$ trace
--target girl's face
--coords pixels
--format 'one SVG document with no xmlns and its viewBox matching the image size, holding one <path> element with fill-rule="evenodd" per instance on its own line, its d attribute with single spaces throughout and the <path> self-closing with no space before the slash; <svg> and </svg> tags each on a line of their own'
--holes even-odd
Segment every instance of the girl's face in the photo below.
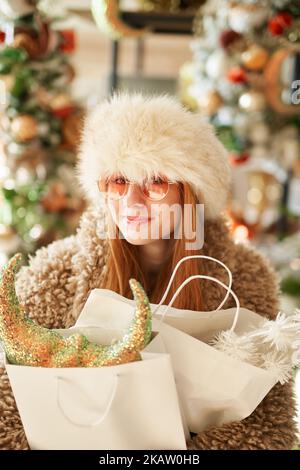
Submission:
<svg viewBox="0 0 300 470">
<path fill-rule="evenodd" d="M 153 178 L 149 182 L 154 192 L 165 194 L 163 198 L 159 200 L 151 200 L 145 195 L 140 186 L 136 183 L 131 183 L 127 186 L 127 190 L 123 196 L 119 199 L 115 200 L 109 197 L 107 199 L 107 206 L 114 222 L 119 229 L 121 235 L 130 243 L 136 245 L 141 245 L 148 244 L 155 240 L 166 238 L 168 239 L 180 222 L 181 216 L 181 207 L 180 188 L 178 183 L 167 183 L 167 179 L 162 176 Z M 113 185 L 117 185 L 117 190 L 122 191 L 126 184 L 125 178 L 121 175 L 112 176 Z"/>
</svg>

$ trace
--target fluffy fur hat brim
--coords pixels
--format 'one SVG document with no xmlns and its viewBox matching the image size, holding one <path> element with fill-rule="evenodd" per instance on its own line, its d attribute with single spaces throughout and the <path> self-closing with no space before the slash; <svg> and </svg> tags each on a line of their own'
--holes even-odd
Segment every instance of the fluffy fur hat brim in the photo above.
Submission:
<svg viewBox="0 0 300 470">
<path fill-rule="evenodd" d="M 213 127 L 200 116 L 185 109 L 176 99 L 166 95 L 156 96 L 144 96 L 140 94 L 119 93 L 99 104 L 87 115 L 83 130 L 76 172 L 84 192 L 89 200 L 94 203 L 101 197 L 97 185 L 98 177 L 120 173 L 130 180 L 141 183 L 143 179 L 161 173 L 167 176 L 170 181 L 188 182 L 200 201 L 204 202 L 205 218 L 214 218 L 220 215 L 227 202 L 231 178 L 227 152 L 216 136 Z"/>
</svg>

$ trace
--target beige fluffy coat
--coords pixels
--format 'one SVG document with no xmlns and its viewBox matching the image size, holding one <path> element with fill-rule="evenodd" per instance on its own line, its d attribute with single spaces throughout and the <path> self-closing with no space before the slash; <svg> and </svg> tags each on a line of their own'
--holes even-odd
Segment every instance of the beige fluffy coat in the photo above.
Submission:
<svg viewBox="0 0 300 470">
<path fill-rule="evenodd" d="M 107 252 L 107 242 L 100 237 L 106 224 L 101 207 L 88 209 L 83 215 L 76 234 L 39 249 L 30 260 L 29 265 L 22 268 L 18 274 L 17 283 L 17 292 L 20 299 L 25 305 L 30 316 L 42 325 L 50 328 L 69 327 L 74 324 L 91 290 L 101 286 L 101 280 L 106 268 Z M 255 411 L 247 418 L 241 421 L 210 429 L 195 436 L 188 443 L 188 449 L 292 449 L 296 444 L 295 400 L 292 381 L 284 385 L 276 384 Z M 278 311 L 278 284 L 276 276 L 266 260 L 252 249 L 234 243 L 230 237 L 227 224 L 223 219 L 219 218 L 205 222 L 205 239 L 203 254 L 213 256 L 225 262 L 233 272 L 233 287 L 239 298 L 242 306 L 253 310 L 270 319 L 274 318 Z M 27 449 L 28 445 L 4 367 L 0 368 L 0 449 Z M 203 281 L 206 285 L 203 291 L 206 310 L 212 310 L 216 308 L 224 296 L 222 288 L 214 283 Z M 210 261 L 206 261 L 202 264 L 204 273 L 217 277 L 226 284 L 227 276 L 221 267 Z M 233 307 L 233 302 L 229 299 L 224 308 Z"/>
</svg>

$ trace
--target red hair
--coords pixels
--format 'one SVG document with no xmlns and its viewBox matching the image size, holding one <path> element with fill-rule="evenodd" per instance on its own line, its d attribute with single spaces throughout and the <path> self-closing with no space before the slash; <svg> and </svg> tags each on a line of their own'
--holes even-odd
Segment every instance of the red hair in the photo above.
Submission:
<svg viewBox="0 0 300 470">
<path fill-rule="evenodd" d="M 132 298 L 132 294 L 129 286 L 129 278 L 136 278 L 142 285 L 147 293 L 151 303 L 159 303 L 164 293 L 173 271 L 178 261 L 182 258 L 189 255 L 201 254 L 201 250 L 186 250 L 185 245 L 193 241 L 185 239 L 185 234 L 179 239 L 174 239 L 174 248 L 171 255 L 163 269 L 163 273 L 158 274 L 154 287 L 150 291 L 150 281 L 147 275 L 143 270 L 139 257 L 138 246 L 129 243 L 126 239 L 119 236 L 119 231 L 118 227 L 114 227 L 117 236 L 109 239 L 108 267 L 106 277 L 101 287 L 112 290 L 128 298 Z M 201 287 L 199 279 L 195 279 L 190 282 L 183 288 L 174 301 L 173 306 L 177 308 L 195 310 L 199 311 L 203 309 L 203 305 L 201 291 Z M 167 297 L 164 303 L 168 303 L 177 289 L 187 277 L 200 273 L 200 267 L 201 259 L 186 260 L 179 268 L 176 274 Z M 187 183 L 180 183 L 181 204 L 189 204 L 192 208 L 192 229 L 195 233 L 196 225 L 196 204 L 199 202 L 190 187 Z"/>
</svg>

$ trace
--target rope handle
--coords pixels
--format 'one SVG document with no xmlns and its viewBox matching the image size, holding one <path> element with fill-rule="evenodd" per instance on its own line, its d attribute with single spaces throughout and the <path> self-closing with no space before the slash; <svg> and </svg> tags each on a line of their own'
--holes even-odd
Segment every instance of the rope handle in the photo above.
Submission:
<svg viewBox="0 0 300 470">
<path fill-rule="evenodd" d="M 57 405 L 60 411 L 68 422 L 78 427 L 93 427 L 97 426 L 103 422 L 107 416 L 110 411 L 115 398 L 120 378 L 120 374 L 116 374 L 114 377 L 114 382 L 111 394 L 106 409 L 102 415 L 94 421 L 89 423 L 83 423 L 75 421 L 72 417 L 68 416 L 61 402 L 60 391 L 60 384 L 63 382 L 72 382 L 71 380 L 60 376 L 56 376 L 57 388 Z"/>
</svg>

